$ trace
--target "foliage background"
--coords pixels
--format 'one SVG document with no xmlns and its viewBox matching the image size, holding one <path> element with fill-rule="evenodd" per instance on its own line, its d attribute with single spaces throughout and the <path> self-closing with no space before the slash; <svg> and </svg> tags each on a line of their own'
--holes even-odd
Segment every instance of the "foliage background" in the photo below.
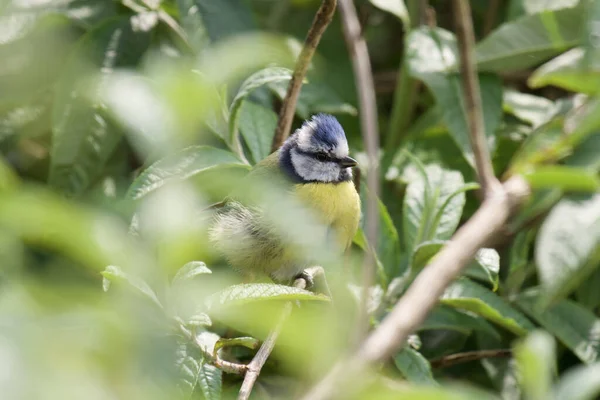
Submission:
<svg viewBox="0 0 600 400">
<path fill-rule="evenodd" d="M 268 155 L 280 103 L 304 37 L 320 2 L 312 0 L 1 0 L 0 19 L 0 389 L 6 399 L 75 398 L 228 398 L 236 396 L 242 378 L 215 368 L 207 354 L 236 336 L 242 345 L 221 350 L 227 359 L 248 363 L 256 345 L 272 327 L 283 300 L 300 300 L 252 394 L 256 398 L 292 398 L 322 376 L 352 341 L 360 281 L 360 255 L 369 246 L 361 230 L 355 239 L 354 257 L 345 261 L 327 259 L 338 307 L 332 311 L 321 296 L 293 288 L 262 284 L 243 286 L 206 243 L 207 206 L 223 198 L 254 163 Z M 592 0 L 482 0 L 471 3 L 477 39 L 476 55 L 487 137 L 497 177 L 523 174 L 533 188 L 533 195 L 493 248 L 482 249 L 463 277 L 450 286 L 431 315 L 403 349 L 377 372 L 375 385 L 355 398 L 414 398 L 595 399 L 600 391 L 600 156 L 600 2 Z M 356 1 L 370 54 L 376 84 L 381 142 L 380 232 L 377 247 L 377 279 L 369 300 L 370 322 L 376 326 L 418 273 L 480 204 L 466 126 L 451 1 Z M 353 153 L 365 168 L 353 74 L 337 14 L 322 40 L 301 93 L 294 126 L 315 112 L 334 113 L 345 127 Z M 248 193 L 270 203 L 284 226 L 293 226 L 302 246 L 319 246 L 300 239 L 311 236 L 300 211 L 278 200 L 276 187 Z M 475 351 L 475 360 L 453 364 L 449 355 Z M 485 357 L 489 349 L 504 357 Z"/>
</svg>

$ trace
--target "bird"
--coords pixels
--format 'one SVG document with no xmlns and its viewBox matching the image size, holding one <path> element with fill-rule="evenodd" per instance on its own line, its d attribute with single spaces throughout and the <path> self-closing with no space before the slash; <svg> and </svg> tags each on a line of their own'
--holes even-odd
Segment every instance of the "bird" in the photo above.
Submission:
<svg viewBox="0 0 600 400">
<path fill-rule="evenodd" d="M 305 121 L 283 144 L 280 148 L 255 165 L 243 180 L 250 187 L 260 180 L 282 184 L 290 198 L 302 205 L 320 226 L 324 227 L 324 234 L 315 236 L 319 241 L 330 239 L 341 253 L 350 247 L 358 228 L 361 216 L 360 198 L 353 181 L 352 169 L 358 162 L 349 155 L 349 148 L 344 129 L 334 116 L 320 113 Z M 216 249 L 227 261 L 233 269 L 251 278 L 266 276 L 276 283 L 290 284 L 298 277 L 306 277 L 303 270 L 315 264 L 310 251 L 297 251 L 281 230 L 277 230 L 272 221 L 267 218 L 268 210 L 260 206 L 244 204 L 240 199 L 247 190 L 242 187 L 229 196 L 215 217 L 214 222 L 209 230 L 209 239 Z M 287 228 L 288 235 L 303 234 Z"/>
</svg>

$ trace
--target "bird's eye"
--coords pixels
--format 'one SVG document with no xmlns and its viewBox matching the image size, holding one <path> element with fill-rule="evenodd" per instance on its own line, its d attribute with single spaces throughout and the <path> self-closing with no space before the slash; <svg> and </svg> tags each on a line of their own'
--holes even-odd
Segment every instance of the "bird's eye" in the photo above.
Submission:
<svg viewBox="0 0 600 400">
<path fill-rule="evenodd" d="M 321 162 L 323 162 L 327 160 L 327 155 L 324 153 L 317 153 L 316 155 L 316 159 Z"/>
</svg>

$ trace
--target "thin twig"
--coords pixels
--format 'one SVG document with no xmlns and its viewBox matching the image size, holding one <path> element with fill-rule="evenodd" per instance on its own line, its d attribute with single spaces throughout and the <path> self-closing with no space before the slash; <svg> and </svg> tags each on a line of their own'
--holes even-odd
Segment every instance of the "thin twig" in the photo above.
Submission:
<svg viewBox="0 0 600 400">
<path fill-rule="evenodd" d="M 266 362 L 272 351 L 283 326 L 291 314 L 293 306 L 293 302 L 287 302 L 284 306 L 278 321 L 274 328 L 273 328 L 252 360 L 247 366 L 247 370 L 240 390 L 238 396 L 237 400 L 247 400 L 249 397 L 262 368 Z M 306 287 L 306 281 L 301 278 L 295 280 L 293 287 L 304 289 Z"/>
<path fill-rule="evenodd" d="M 194 333 L 186 328 L 183 324 L 179 324 L 179 331 L 185 338 L 196 346 L 202 353 L 205 358 L 212 364 L 220 369 L 224 372 L 232 374 L 238 374 L 240 375 L 245 373 L 247 369 L 247 365 L 232 362 L 223 360 L 216 354 L 211 353 L 202 343 L 200 343 Z"/>
<path fill-rule="evenodd" d="M 455 234 L 452 239 L 438 254 L 429 265 L 422 270 L 399 301 L 377 328 L 367 338 L 359 350 L 347 359 L 340 361 L 321 382 L 304 397 L 305 400 L 322 400 L 332 398 L 334 394 L 340 398 L 344 398 L 341 389 L 345 393 L 358 390 L 364 382 L 356 378 L 364 376 L 368 368 L 391 357 L 406 341 L 409 335 L 419 327 L 450 283 L 458 276 L 479 249 L 483 247 L 497 235 L 510 217 L 529 193 L 528 185 L 520 176 L 514 176 L 485 199 L 479 210 Z"/>
<path fill-rule="evenodd" d="M 465 99 L 470 141 L 475 160 L 476 169 L 484 196 L 489 196 L 493 190 L 500 186 L 499 181 L 495 178 L 491 159 L 486 140 L 481 97 L 479 89 L 479 82 L 474 59 L 474 34 L 470 6 L 468 0 L 454 0 L 454 11 L 457 29 L 460 54 L 460 68 L 462 77 L 463 91 Z"/>
<path fill-rule="evenodd" d="M 377 109 L 373 78 L 367 46 L 365 41 L 361 34 L 361 28 L 355 7 L 352 0 L 340 0 L 339 6 L 345 40 L 351 57 L 358 95 L 363 143 L 367 153 L 368 160 L 366 181 L 368 190 L 366 217 L 367 229 L 367 239 L 370 247 L 374 252 L 377 247 L 378 223 L 378 207 L 377 200 L 379 193 L 378 153 L 379 145 L 379 133 L 377 117 Z M 367 304 L 369 296 L 369 289 L 372 285 L 375 268 L 373 256 L 367 252 L 364 263 L 362 282 L 363 288 L 359 313 L 357 333 L 358 337 L 356 343 L 360 343 L 368 330 L 368 321 Z"/>
<path fill-rule="evenodd" d="M 430 361 L 431 367 L 434 368 L 443 368 L 462 363 L 479 360 L 487 358 L 495 358 L 510 357 L 513 352 L 509 349 L 496 349 L 494 350 L 481 350 L 457 353 L 438 358 Z"/>
<path fill-rule="evenodd" d="M 272 144 L 272 151 L 278 149 L 289 135 L 296 106 L 299 93 L 305 76 L 311 61 L 322 35 L 333 18 L 336 6 L 336 0 L 324 0 L 316 14 L 312 24 L 309 30 L 303 47 L 296 64 L 295 69 L 280 110 L 278 122 Z"/>
</svg>

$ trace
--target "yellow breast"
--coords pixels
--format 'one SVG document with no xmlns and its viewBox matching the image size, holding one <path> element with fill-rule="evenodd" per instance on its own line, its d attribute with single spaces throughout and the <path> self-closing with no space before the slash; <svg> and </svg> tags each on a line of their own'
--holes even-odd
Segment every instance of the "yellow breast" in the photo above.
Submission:
<svg viewBox="0 0 600 400">
<path fill-rule="evenodd" d="M 336 232 L 340 240 L 342 246 L 346 248 L 350 246 L 353 238 L 358 228 L 360 217 L 360 198 L 355 189 L 353 182 L 349 181 L 336 184 L 326 183 L 315 183 L 299 184 L 295 185 L 295 190 L 301 201 L 309 207 L 315 210 L 325 224 L 332 227 Z"/>
</svg>

